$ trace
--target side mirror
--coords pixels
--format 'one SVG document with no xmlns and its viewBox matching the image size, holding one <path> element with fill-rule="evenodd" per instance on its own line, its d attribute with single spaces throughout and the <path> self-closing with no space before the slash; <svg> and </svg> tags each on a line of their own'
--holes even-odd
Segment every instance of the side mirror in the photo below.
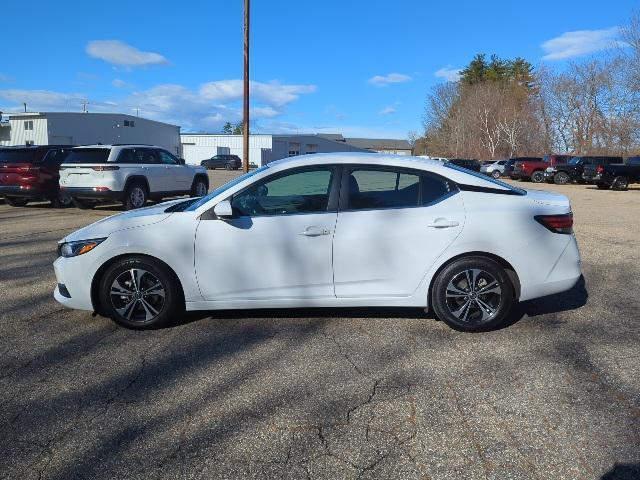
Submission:
<svg viewBox="0 0 640 480">
<path fill-rule="evenodd" d="M 233 218 L 233 212 L 231 204 L 228 200 L 223 200 L 214 207 L 214 212 L 216 216 L 223 219 L 226 218 Z"/>
<path fill-rule="evenodd" d="M 181 158 L 180 159 L 179 157 L 178 162 L 181 165 L 185 165 L 186 163 L 185 159 Z"/>
</svg>

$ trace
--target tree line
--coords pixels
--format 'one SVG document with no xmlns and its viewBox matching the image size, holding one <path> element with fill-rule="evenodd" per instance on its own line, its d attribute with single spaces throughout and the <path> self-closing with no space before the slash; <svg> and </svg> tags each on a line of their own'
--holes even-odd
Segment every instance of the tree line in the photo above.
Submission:
<svg viewBox="0 0 640 480">
<path fill-rule="evenodd" d="M 436 85 L 428 95 L 425 107 L 423 137 L 415 139 L 416 152 L 452 158 L 494 159 L 550 153 L 631 155 L 640 152 L 640 15 L 634 15 L 626 26 L 620 29 L 622 45 L 614 48 L 606 55 L 568 64 L 564 69 L 556 71 L 543 67 L 536 69 L 523 58 L 507 59 L 479 54 L 462 70 L 458 81 Z"/>
</svg>

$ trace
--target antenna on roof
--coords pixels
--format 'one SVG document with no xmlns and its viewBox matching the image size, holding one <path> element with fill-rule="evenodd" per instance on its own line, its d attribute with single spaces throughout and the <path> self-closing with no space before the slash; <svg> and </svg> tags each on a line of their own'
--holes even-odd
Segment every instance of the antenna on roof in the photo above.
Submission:
<svg viewBox="0 0 640 480">
<path fill-rule="evenodd" d="M 89 103 L 90 102 L 86 99 L 83 99 L 82 101 L 83 109 L 83 113 L 88 113 L 87 110 L 87 106 Z"/>
<path fill-rule="evenodd" d="M 25 102 L 23 102 L 24 109 L 24 113 L 27 113 L 27 103 Z"/>
</svg>

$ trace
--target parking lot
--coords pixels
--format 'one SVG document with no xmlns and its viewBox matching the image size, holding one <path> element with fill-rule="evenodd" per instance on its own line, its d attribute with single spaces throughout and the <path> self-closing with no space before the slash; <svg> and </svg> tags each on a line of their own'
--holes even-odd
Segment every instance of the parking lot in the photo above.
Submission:
<svg viewBox="0 0 640 480">
<path fill-rule="evenodd" d="M 587 185 L 527 185 L 561 192 L 571 197 L 575 218 L 575 229 L 583 258 L 584 279 L 571 292 L 522 304 L 510 327 L 486 334 L 457 333 L 419 310 L 380 309 L 227 311 L 186 315 L 176 327 L 152 331 L 132 331 L 117 327 L 111 320 L 63 308 L 53 300 L 55 243 L 67 233 L 122 209 L 104 205 L 94 210 L 52 209 L 45 203 L 16 208 L 0 203 L 0 377 L 0 477 L 5 478 L 368 478 L 437 479 L 446 478 L 631 479 L 640 477 L 640 204 L 640 187 L 625 192 L 603 191 Z M 238 172 L 210 171 L 211 186 L 218 185 Z"/>
</svg>

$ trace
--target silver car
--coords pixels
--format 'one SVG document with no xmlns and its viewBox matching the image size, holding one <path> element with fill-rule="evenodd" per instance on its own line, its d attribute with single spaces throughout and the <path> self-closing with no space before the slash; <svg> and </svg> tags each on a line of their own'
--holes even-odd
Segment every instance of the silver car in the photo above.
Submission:
<svg viewBox="0 0 640 480">
<path fill-rule="evenodd" d="M 481 166 L 481 173 L 492 176 L 494 178 L 498 178 L 504 174 L 505 167 L 507 160 L 500 160 L 492 163 Z"/>
</svg>

